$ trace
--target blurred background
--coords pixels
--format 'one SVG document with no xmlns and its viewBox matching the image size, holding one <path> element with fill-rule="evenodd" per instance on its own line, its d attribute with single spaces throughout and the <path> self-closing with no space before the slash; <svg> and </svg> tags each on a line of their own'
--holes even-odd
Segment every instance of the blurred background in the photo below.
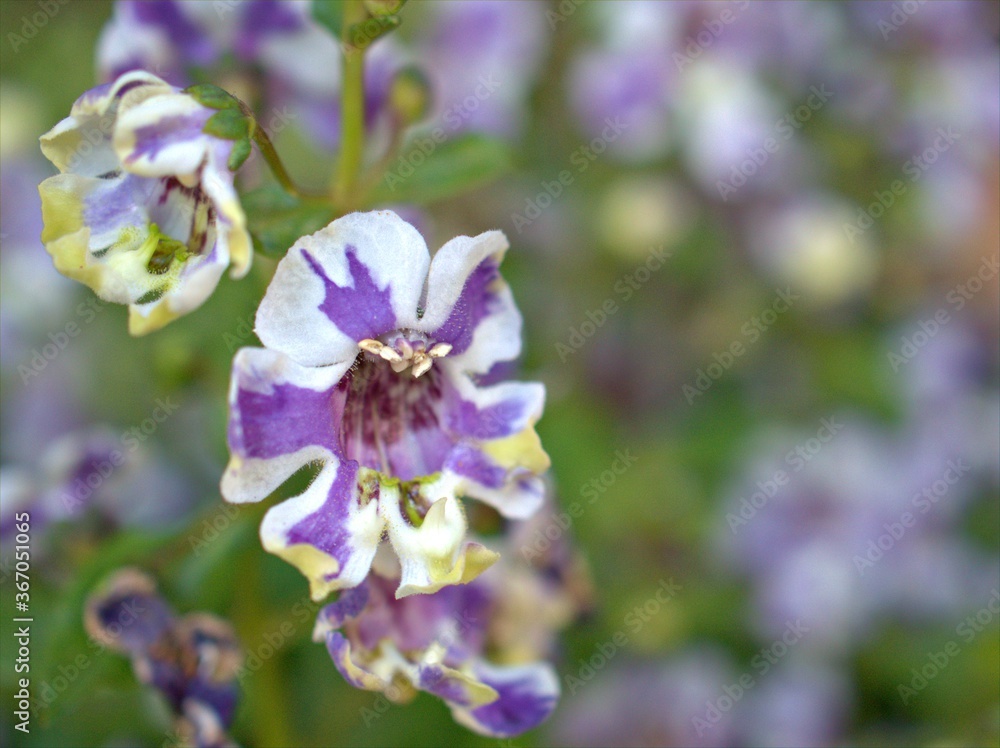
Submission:
<svg viewBox="0 0 1000 748">
<path fill-rule="evenodd" d="M 525 319 L 523 377 L 545 381 L 549 400 L 538 430 L 552 459 L 558 505 L 537 532 L 571 536 L 588 563 L 592 589 L 554 655 L 564 694 L 552 719 L 511 745 L 629 746 L 996 745 L 1000 739 L 1000 390 L 998 279 L 1000 243 L 1000 5 L 993 2 L 528 2 L 417 2 L 405 6 L 400 30 L 374 44 L 368 57 L 372 92 L 404 63 L 424 68 L 434 104 L 410 135 L 480 133 L 504 153 L 504 174 L 463 196 L 427 195 L 427 205 L 397 205 L 387 177 L 386 201 L 419 226 L 433 249 L 455 235 L 501 228 L 512 241 L 504 269 Z M 145 339 L 128 338 L 124 311 L 56 273 L 41 243 L 37 183 L 55 171 L 38 152 L 37 137 L 67 115 L 72 101 L 122 63 L 129 50 L 103 30 L 115 11 L 110 2 L 7 0 L 0 4 L 0 403 L 3 570 L 2 740 L 23 746 L 171 744 L 169 713 L 154 692 L 137 684 L 125 657 L 95 651 L 81 625 L 85 597 L 110 570 L 129 563 L 150 571 L 177 611 L 204 610 L 231 619 L 252 663 L 231 734 L 242 745 L 489 745 L 455 724 L 442 703 L 426 695 L 400 708 L 348 687 L 311 634 L 312 618 L 290 614 L 309 592 L 297 570 L 261 550 L 256 529 L 265 507 L 227 508 L 216 489 L 225 463 L 226 392 L 232 353 L 256 343 L 251 319 L 276 262 L 260 255 L 246 281 L 225 280 L 204 307 Z M 336 108 L 324 93 L 276 85 L 262 115 L 296 179 L 323 185 L 334 160 Z M 40 703 L 29 737 L 13 730 L 11 517 L 32 510 L 32 676 Z M 183 69 L 191 61 L 157 38 L 132 41 L 164 50 L 162 75 L 212 81 L 238 92 L 254 74 L 226 55 L 211 74 Z M 117 444 L 126 462 L 69 503 L 65 490 Z M 392 156 L 386 176 L 417 168 L 414 146 Z M 256 155 L 243 176 L 247 187 L 264 178 Z M 221 20 L 240 3 L 203 3 Z M 369 122 L 374 149 L 382 136 L 376 111 Z"/>
</svg>

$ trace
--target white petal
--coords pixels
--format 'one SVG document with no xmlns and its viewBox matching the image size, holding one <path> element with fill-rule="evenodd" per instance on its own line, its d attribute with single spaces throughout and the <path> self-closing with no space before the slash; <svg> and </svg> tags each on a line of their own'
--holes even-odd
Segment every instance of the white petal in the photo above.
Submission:
<svg viewBox="0 0 1000 748">
<path fill-rule="evenodd" d="M 257 314 L 256 331 L 266 346 L 283 351 L 302 364 L 319 365 L 353 359 L 357 352 L 357 341 L 415 325 L 417 309 L 429 262 L 426 245 L 416 230 L 390 210 L 365 213 L 354 213 L 339 219 L 315 234 L 299 239 L 280 263 Z M 339 295 L 336 308 L 326 313 L 328 288 Z M 352 267 L 365 277 L 354 278 Z"/>
</svg>

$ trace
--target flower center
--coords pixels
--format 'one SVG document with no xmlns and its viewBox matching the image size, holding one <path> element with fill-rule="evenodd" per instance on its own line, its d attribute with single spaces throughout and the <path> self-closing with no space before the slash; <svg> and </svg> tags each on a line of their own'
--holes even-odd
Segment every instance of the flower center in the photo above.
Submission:
<svg viewBox="0 0 1000 748">
<path fill-rule="evenodd" d="M 394 332 L 390 345 L 370 338 L 359 343 L 363 351 L 340 385 L 345 391 L 341 438 L 345 456 L 361 465 L 406 481 L 439 472 L 454 442 L 441 425 L 445 385 L 444 378 L 432 366 L 433 360 L 447 354 L 451 347 L 446 344 L 428 345 L 428 341 Z"/>
<path fill-rule="evenodd" d="M 375 339 L 364 339 L 358 342 L 359 347 L 365 351 L 388 361 L 393 371 L 399 373 L 412 366 L 411 373 L 414 378 L 418 378 L 430 370 L 434 359 L 445 357 L 452 349 L 452 345 L 445 343 L 438 343 L 431 345 L 424 336 L 417 334 L 405 335 L 401 333 L 395 335 L 387 344 Z"/>
</svg>

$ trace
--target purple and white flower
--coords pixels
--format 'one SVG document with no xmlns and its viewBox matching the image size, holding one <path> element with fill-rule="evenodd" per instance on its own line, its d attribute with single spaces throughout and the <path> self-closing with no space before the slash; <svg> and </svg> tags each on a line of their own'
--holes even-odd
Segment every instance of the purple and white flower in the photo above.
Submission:
<svg viewBox="0 0 1000 748">
<path fill-rule="evenodd" d="M 175 717 L 178 736 L 184 745 L 212 748 L 235 745 L 226 733 L 234 717 L 238 696 L 237 676 L 243 662 L 243 653 L 230 623 L 206 613 L 194 613 L 178 618 L 157 592 L 154 580 L 134 569 L 122 569 L 109 578 L 88 601 L 84 621 L 89 635 L 102 646 L 130 656 L 137 679 L 155 687 L 168 702 Z"/>
<path fill-rule="evenodd" d="M 539 508 L 545 491 L 539 476 L 550 464 L 533 428 L 544 407 L 542 384 L 510 382 L 484 385 L 480 380 L 521 353 L 521 318 L 498 267 L 509 244 L 499 230 L 449 241 L 431 258 L 420 233 L 390 210 L 346 215 L 313 235 L 299 239 L 281 262 L 256 315 L 256 331 L 266 349 L 241 349 L 234 361 L 230 398 L 229 442 L 232 458 L 221 484 L 224 498 L 234 503 L 261 501 L 301 467 L 318 462 L 321 468 L 307 491 L 269 510 L 260 531 L 265 548 L 294 564 L 309 578 L 313 597 L 319 601 L 331 591 L 356 586 L 365 578 L 381 541 L 386 537 L 401 562 L 400 597 L 469 581 L 498 558 L 478 543 L 463 543 L 467 524 L 459 497 L 478 498 L 509 518 L 527 518 Z"/>
<path fill-rule="evenodd" d="M 518 664 L 498 665 L 484 658 L 484 652 L 497 650 L 491 637 L 501 595 L 512 592 L 516 584 L 490 585 L 481 579 L 467 585 L 449 587 L 432 594 L 395 599 L 392 592 L 397 582 L 372 573 L 362 585 L 343 593 L 338 601 L 325 607 L 319 614 L 313 638 L 325 643 L 337 669 L 355 687 L 382 692 L 393 702 L 407 702 L 420 690 L 444 699 L 458 722 L 478 733 L 499 738 L 512 737 L 537 726 L 553 712 L 559 696 L 559 682 L 552 668 L 546 663 L 517 658 Z"/>
<path fill-rule="evenodd" d="M 148 334 L 202 304 L 213 291 L 225 269 L 232 264 L 233 277 L 243 277 L 250 267 L 252 247 L 228 162 L 235 142 L 206 135 L 202 129 L 215 111 L 149 73 L 136 71 L 87 92 L 76 101 L 70 115 L 41 138 L 42 151 L 62 172 L 40 184 L 44 226 L 42 239 L 60 272 L 89 286 L 104 300 L 130 305 L 129 330 L 134 335 Z"/>
<path fill-rule="evenodd" d="M 314 20 L 309 0 L 248 0 L 220 3 L 182 2 L 175 0 L 119 0 L 98 44 L 98 66 L 102 79 L 107 81 L 133 70 L 150 70 L 176 86 L 186 86 L 204 78 L 206 72 L 241 91 L 247 89 L 247 100 L 261 100 L 271 120 L 300 120 L 309 134 L 322 146 L 333 149 L 339 141 L 341 57 L 339 42 L 332 33 Z M 365 91 L 365 118 L 371 129 L 382 122 L 392 77 L 403 63 L 404 56 L 392 40 L 380 39 L 366 54 Z"/>
</svg>

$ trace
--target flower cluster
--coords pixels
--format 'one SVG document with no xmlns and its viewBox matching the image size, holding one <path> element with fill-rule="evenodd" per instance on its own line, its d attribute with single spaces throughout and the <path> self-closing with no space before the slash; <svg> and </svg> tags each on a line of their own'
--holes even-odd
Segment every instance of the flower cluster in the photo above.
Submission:
<svg viewBox="0 0 1000 748">
<path fill-rule="evenodd" d="M 279 208 L 280 249 L 272 232 L 258 243 L 270 253 L 284 251 L 256 314 L 255 331 L 264 347 L 241 348 L 232 363 L 227 437 L 231 458 L 220 483 L 222 496 L 231 503 L 261 502 L 304 467 L 314 472 L 306 490 L 269 508 L 259 529 L 263 547 L 301 570 L 317 603 L 339 593 L 320 613 L 314 630 L 349 683 L 403 700 L 420 689 L 443 698 L 461 724 L 488 736 L 509 737 L 537 726 L 555 708 L 560 684 L 548 663 L 554 635 L 577 610 L 568 552 L 544 572 L 509 559 L 517 522 L 529 521 L 546 502 L 549 460 L 534 429 L 544 407 L 544 386 L 506 379 L 521 351 L 521 316 L 499 269 L 509 243 L 501 231 L 456 237 L 431 254 L 419 231 L 393 211 L 348 212 L 372 191 L 351 164 L 364 163 L 364 130 L 377 141 L 386 98 L 394 100 L 390 150 L 399 148 L 402 131 L 428 110 L 422 74 L 398 75 L 404 57 L 387 43 L 358 64 L 368 45 L 357 35 L 393 27 L 392 13 L 378 3 L 351 3 L 341 20 L 326 16 L 329 6 L 252 1 L 234 4 L 120 2 L 100 44 L 99 67 L 107 82 L 79 97 L 68 117 L 41 138 L 42 151 L 61 173 L 42 182 L 43 241 L 58 271 L 91 287 L 104 300 L 129 305 L 129 330 L 136 336 L 155 330 L 204 303 L 228 266 L 236 278 L 248 273 L 253 246 L 234 177 L 255 143 L 286 195 L 246 200 L 249 212 Z M 91 635 L 132 656 L 140 678 L 164 691 L 190 739 L 200 745 L 224 745 L 233 702 L 231 635 L 203 619 L 175 621 L 146 578 L 128 571 L 90 603 L 87 621 Z M 437 7 L 443 35 L 428 54 L 451 131 L 478 125 L 509 134 L 539 59 L 539 40 L 514 44 L 519 19 L 539 19 L 540 4 L 485 3 L 474 10 Z M 211 84 L 190 85 L 208 71 L 222 75 L 233 58 L 239 64 L 229 85 L 254 104 L 293 101 L 306 120 L 320 123 L 318 141 L 345 139 L 331 195 L 308 194 L 293 184 L 253 107 Z M 470 81 L 497 74 L 511 59 L 517 67 L 498 96 L 493 78 L 482 79 L 482 96 L 458 112 L 453 101 Z M 505 529 L 488 539 L 478 536 L 465 504 L 473 499 Z M 124 606 L 138 606 L 141 614 L 126 637 L 110 637 L 107 627 Z M 466 37 L 477 28 L 483 39 L 470 47 Z M 350 129 L 337 119 L 354 111 Z M 287 243 L 335 217 L 325 228 Z M 343 22 L 342 42 L 331 32 Z"/>
<path fill-rule="evenodd" d="M 235 357 L 230 397 L 229 444 L 233 456 L 222 481 L 222 496 L 233 502 L 260 501 L 308 463 L 319 467 L 307 491 L 269 510 L 260 529 L 264 547 L 297 566 L 307 577 L 316 601 L 337 590 L 348 590 L 321 614 L 317 632 L 325 637 L 339 668 L 352 684 L 382 690 L 399 674 L 415 687 L 444 697 L 461 722 L 488 734 L 513 734 L 534 725 L 550 712 L 559 687 L 548 669 L 533 664 L 528 670 L 497 671 L 476 656 L 487 619 L 488 589 L 472 584 L 459 591 L 451 586 L 470 583 L 498 559 L 498 553 L 467 537 L 468 525 L 461 498 L 477 498 L 510 520 L 527 519 L 541 507 L 546 489 L 540 475 L 549 465 L 534 428 L 543 408 L 544 390 L 540 384 L 494 381 L 497 371 L 519 355 L 521 318 L 498 268 L 508 245 L 500 231 L 452 239 L 431 258 L 419 232 L 390 210 L 346 215 L 314 235 L 300 239 L 282 260 L 257 313 L 256 331 L 266 348 L 244 348 Z M 404 645 L 389 630 L 375 637 L 365 620 L 420 621 L 421 635 Z M 441 632 L 468 606 L 478 607 L 477 625 L 445 647 Z M 534 703 L 511 724 L 507 699 Z M 418 660 L 388 653 L 391 646 L 425 653 Z"/>
</svg>

